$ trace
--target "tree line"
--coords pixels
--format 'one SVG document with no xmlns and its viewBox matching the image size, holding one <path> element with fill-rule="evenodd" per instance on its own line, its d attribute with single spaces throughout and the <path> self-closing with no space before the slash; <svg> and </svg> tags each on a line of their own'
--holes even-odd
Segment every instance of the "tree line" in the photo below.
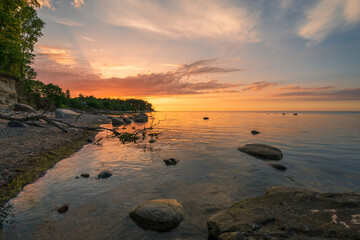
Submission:
<svg viewBox="0 0 360 240">
<path fill-rule="evenodd" d="M 128 99 L 124 100 L 118 99 L 100 98 L 96 98 L 92 96 L 84 96 L 80 94 L 79 97 L 71 98 L 69 90 L 63 91 L 59 86 L 52 84 L 45 84 L 41 81 L 35 80 L 36 76 L 36 72 L 31 65 L 34 60 L 34 45 L 42 35 L 41 29 L 46 25 L 37 15 L 36 9 L 41 7 L 37 0 L 0 0 L 0 73 L 13 76 L 19 79 L 20 87 L 28 103 L 39 109 L 52 109 L 56 107 L 65 107 L 81 109 L 93 109 L 124 110 L 143 110 L 147 109 L 152 110 L 152 106 L 149 102 L 139 99 Z"/>
</svg>

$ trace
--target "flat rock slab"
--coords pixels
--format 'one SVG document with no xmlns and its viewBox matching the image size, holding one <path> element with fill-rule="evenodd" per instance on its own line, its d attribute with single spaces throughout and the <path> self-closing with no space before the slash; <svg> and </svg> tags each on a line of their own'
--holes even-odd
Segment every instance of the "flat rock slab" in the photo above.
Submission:
<svg viewBox="0 0 360 240">
<path fill-rule="evenodd" d="M 55 116 L 56 118 L 73 119 L 77 118 L 80 114 L 68 109 L 56 109 L 55 112 Z"/>
<path fill-rule="evenodd" d="M 129 215 L 132 220 L 139 226 L 143 228 L 158 231 L 168 231 L 178 226 L 184 218 L 184 213 L 182 205 L 174 199 L 158 199 L 156 200 L 151 200 L 144 202 L 131 211 Z"/>
<path fill-rule="evenodd" d="M 330 239 L 360 239 L 360 195 L 355 193 L 321 193 L 297 187 L 270 187 L 267 191 L 264 196 L 262 196 L 241 201 L 226 209 L 210 217 L 207 222 L 210 238 L 215 239 L 231 240 L 240 239 Z"/>
<path fill-rule="evenodd" d="M 238 150 L 245 153 L 258 158 L 266 160 L 281 160 L 283 157 L 281 150 L 275 147 L 263 144 L 247 144 L 243 146 L 238 148 Z"/>
</svg>

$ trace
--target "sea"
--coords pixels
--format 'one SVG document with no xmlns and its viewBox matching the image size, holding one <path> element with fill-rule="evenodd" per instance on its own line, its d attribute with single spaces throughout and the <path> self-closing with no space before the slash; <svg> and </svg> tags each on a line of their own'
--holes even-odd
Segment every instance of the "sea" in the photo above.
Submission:
<svg viewBox="0 0 360 240">
<path fill-rule="evenodd" d="M 360 112 L 297 112 L 297 116 L 292 112 L 152 112 L 148 124 L 134 123 L 118 130 L 130 132 L 152 126 L 148 133 L 159 133 L 152 139 L 156 141 L 149 144 L 150 136 L 133 143 L 123 144 L 108 131 L 100 132 L 96 137 L 99 144 L 88 144 L 75 154 L 59 162 L 41 178 L 35 182 L 26 186 L 17 196 L 11 200 L 1 212 L 2 220 L 0 238 L 5 239 L 172 239 L 208 239 L 207 218 L 237 202 L 248 198 L 260 196 L 271 186 L 293 186 L 304 187 L 323 192 L 360 192 Z M 178 227 L 168 232 L 157 232 L 140 228 L 129 217 L 129 212 L 140 203 L 153 199 L 175 199 L 184 206 L 185 218 Z M 288 169 L 283 171 L 272 168 L 267 161 L 240 152 L 237 148 L 249 143 L 258 143 L 271 145 L 281 149 L 284 157 L 279 161 L 272 161 L 283 165 Z M 113 173 L 109 179 L 97 179 L 97 175 L 104 170 Z M 162 161 L 171 157 L 179 161 L 176 165 L 168 166 Z M 69 210 L 64 214 L 58 214 L 57 209 L 65 204 L 69 204 Z M 83 173 L 91 174 L 89 178 L 79 177 Z M 255 135 L 251 134 L 252 129 L 261 132 Z M 111 123 L 103 126 L 112 128 Z"/>
</svg>

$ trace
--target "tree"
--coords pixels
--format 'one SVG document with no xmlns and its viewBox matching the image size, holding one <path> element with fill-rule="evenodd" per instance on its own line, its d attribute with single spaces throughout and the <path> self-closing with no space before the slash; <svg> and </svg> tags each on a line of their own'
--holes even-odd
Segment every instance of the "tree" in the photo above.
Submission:
<svg viewBox="0 0 360 240">
<path fill-rule="evenodd" d="M 34 79 L 36 75 L 35 71 L 30 66 L 34 58 L 34 46 L 40 36 L 42 36 L 41 30 L 45 24 L 37 15 L 36 9 L 41 5 L 35 0 L 1 0 L 0 3 L 0 70 L 4 72 L 10 73 L 18 77 L 22 80 L 27 79 Z"/>
</svg>

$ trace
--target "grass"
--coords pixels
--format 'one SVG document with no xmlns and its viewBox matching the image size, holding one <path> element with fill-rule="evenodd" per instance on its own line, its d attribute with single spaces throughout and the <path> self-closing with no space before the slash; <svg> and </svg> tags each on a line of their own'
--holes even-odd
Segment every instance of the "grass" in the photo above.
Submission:
<svg viewBox="0 0 360 240">
<path fill-rule="evenodd" d="M 87 143 L 88 138 L 94 135 L 94 132 L 89 131 L 85 131 L 81 137 L 63 145 L 52 149 L 41 152 L 28 160 L 29 164 L 24 171 L 20 172 L 9 184 L 0 188 L 0 206 L 2 206 L 9 200 L 17 195 L 23 188 L 25 186 L 35 181 L 46 173 L 47 170 L 51 168 L 59 161 L 70 156 L 74 153 L 78 151 L 81 147 Z"/>
</svg>

